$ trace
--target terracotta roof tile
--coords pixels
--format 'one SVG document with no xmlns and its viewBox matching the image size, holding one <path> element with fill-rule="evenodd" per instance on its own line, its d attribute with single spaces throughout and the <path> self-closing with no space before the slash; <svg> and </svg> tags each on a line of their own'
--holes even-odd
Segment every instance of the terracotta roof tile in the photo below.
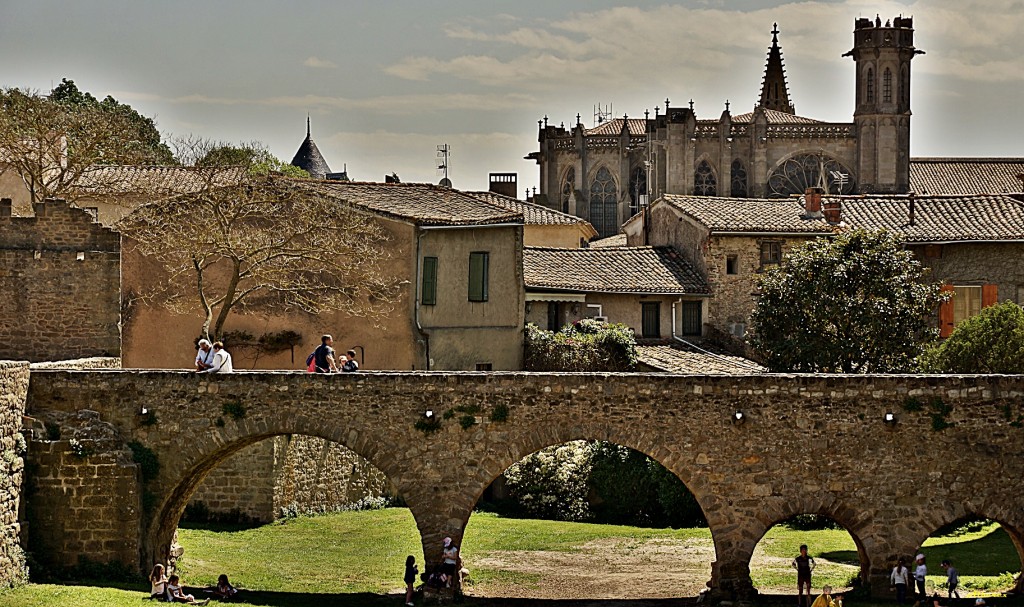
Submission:
<svg viewBox="0 0 1024 607">
<path fill-rule="evenodd" d="M 614 247 L 583 249 L 570 249 L 526 247 L 524 251 L 524 278 L 527 289 L 545 289 L 581 292 L 656 294 L 708 294 L 709 290 L 703 278 L 676 250 L 670 247 Z"/>
<path fill-rule="evenodd" d="M 466 194 L 490 204 L 515 212 L 522 213 L 525 223 L 529 225 L 575 225 L 586 224 L 586 231 L 592 232 L 595 236 L 597 233 L 587 221 L 575 216 L 550 209 L 546 207 L 489 191 L 467 191 Z"/>
<path fill-rule="evenodd" d="M 797 115 L 770 109 L 763 108 L 768 124 L 822 124 L 822 121 Z M 748 123 L 753 122 L 754 112 L 747 112 L 747 113 L 736 115 L 731 117 L 732 123 Z"/>
<path fill-rule="evenodd" d="M 741 357 L 711 352 L 703 352 L 680 343 L 666 345 L 637 345 L 638 362 L 659 371 L 682 374 L 741 375 L 747 375 L 766 372 L 766 369 L 754 362 Z"/>
<path fill-rule="evenodd" d="M 215 167 L 205 168 L 170 166 L 132 166 L 110 165 L 90 168 L 83 173 L 76 190 L 78 196 L 101 195 L 150 194 L 170 196 L 197 192 L 211 185 L 219 186 L 237 183 L 246 177 L 246 170 L 242 167 Z"/>
<path fill-rule="evenodd" d="M 411 221 L 421 225 L 466 225 L 508 223 L 523 223 L 523 217 L 521 213 L 488 203 L 461 191 L 425 183 L 399 183 L 395 184 L 360 182 L 319 181 L 293 179 L 289 181 L 298 187 L 383 215 Z"/>
<path fill-rule="evenodd" d="M 945 195 L 988 194 L 1024 192 L 1024 185 L 1018 176 L 1024 174 L 1024 158 L 912 158 L 910 162 L 910 173 L 911 189 L 918 194 Z"/>
<path fill-rule="evenodd" d="M 668 194 L 661 197 L 663 201 L 715 232 L 772 233 L 831 233 L 834 229 L 822 219 L 811 219 L 804 217 L 802 204 L 796 199 L 746 199 L 676 195 Z"/>
<path fill-rule="evenodd" d="M 623 123 L 623 118 L 615 118 L 595 127 L 585 130 L 585 135 L 610 136 L 616 136 L 621 134 Z M 626 119 L 628 122 L 629 133 L 634 136 L 639 135 L 646 135 L 646 127 L 647 119 Z"/>
<path fill-rule="evenodd" d="M 612 236 L 590 241 L 589 246 L 593 248 L 619 247 L 623 247 L 627 245 L 627 238 L 625 234 L 617 234 Z"/>
<path fill-rule="evenodd" d="M 909 198 L 904 196 L 842 198 L 842 220 L 851 226 L 872 229 L 887 229 L 901 234 L 908 243 L 980 240 L 1024 240 L 1024 203 L 1010 196 L 997 194 L 966 196 L 915 196 L 915 220 L 912 226 L 909 220 Z"/>
</svg>

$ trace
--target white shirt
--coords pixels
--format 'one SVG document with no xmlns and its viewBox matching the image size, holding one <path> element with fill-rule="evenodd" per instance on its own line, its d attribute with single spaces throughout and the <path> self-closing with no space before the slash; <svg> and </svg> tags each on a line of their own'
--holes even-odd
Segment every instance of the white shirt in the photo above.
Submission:
<svg viewBox="0 0 1024 607">
<path fill-rule="evenodd" d="M 197 368 L 201 362 L 203 364 L 204 368 L 212 363 L 215 353 L 212 347 L 205 352 L 200 348 L 197 353 L 196 359 L 195 360 Z"/>
<path fill-rule="evenodd" d="M 907 585 L 909 580 L 908 581 L 909 573 L 909 569 L 905 567 L 900 568 L 899 566 L 893 568 L 891 575 L 891 579 L 893 584 L 900 584 Z"/>
<path fill-rule="evenodd" d="M 927 566 L 924 564 L 918 564 L 915 570 L 914 579 L 920 581 L 924 581 L 927 573 Z"/>
<path fill-rule="evenodd" d="M 203 371 L 203 373 L 229 373 L 233 372 L 233 368 L 231 356 L 224 348 L 219 350 L 215 351 L 213 359 L 211 363 L 212 367 Z"/>
</svg>

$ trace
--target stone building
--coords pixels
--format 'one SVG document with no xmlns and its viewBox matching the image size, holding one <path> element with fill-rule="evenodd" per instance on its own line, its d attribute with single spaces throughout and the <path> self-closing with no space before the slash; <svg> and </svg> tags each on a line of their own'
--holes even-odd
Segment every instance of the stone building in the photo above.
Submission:
<svg viewBox="0 0 1024 607">
<path fill-rule="evenodd" d="M 855 109 L 852 122 L 829 123 L 798 115 L 788 90 L 777 28 L 773 29 L 759 100 L 750 112 L 733 115 L 728 102 L 720 116 L 699 118 L 692 103 L 679 108 L 666 99 L 665 107 L 638 119 L 625 116 L 586 129 L 580 121 L 570 128 L 540 122 L 539 149 L 526 157 L 536 161 L 540 167 L 539 192 L 534 201 L 589 220 L 602 237 L 611 235 L 648 200 L 667 194 L 755 198 L 786 197 L 823 184 L 834 193 L 907 193 L 910 188 L 910 93 L 911 59 L 923 52 L 915 48 L 912 18 L 898 17 L 890 21 L 856 19 L 853 49 L 845 55 L 853 58 L 856 87 Z"/>
<path fill-rule="evenodd" d="M 524 246 L 536 247 L 580 248 L 588 245 L 589 241 L 597 236 L 597 232 L 590 223 L 578 217 L 557 211 L 510 196 L 490 191 L 471 191 L 466 193 L 483 201 L 523 215 L 524 223 Z"/>
<path fill-rule="evenodd" d="M 630 219 L 624 227 L 629 243 L 675 247 L 707 282 L 710 294 L 706 320 L 712 333 L 744 337 L 756 299 L 756 276 L 765 266 L 780 263 L 789 250 L 809 239 L 829 236 L 850 228 L 885 229 L 900 235 L 914 255 L 931 270 L 931 276 L 955 296 L 939 310 L 940 335 L 948 335 L 956 324 L 997 301 L 1011 300 L 1024 305 L 1024 196 L 1000 194 L 953 196 L 880 195 L 862 196 L 823 196 L 810 194 L 798 199 L 728 199 L 668 194 L 651 204 L 647 229 L 641 215 Z"/>
</svg>

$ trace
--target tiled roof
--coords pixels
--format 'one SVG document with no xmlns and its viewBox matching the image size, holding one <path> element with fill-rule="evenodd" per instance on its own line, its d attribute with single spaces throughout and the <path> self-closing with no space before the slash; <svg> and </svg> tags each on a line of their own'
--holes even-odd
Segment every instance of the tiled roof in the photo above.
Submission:
<svg viewBox="0 0 1024 607">
<path fill-rule="evenodd" d="M 585 130 L 585 135 L 610 136 L 616 136 L 621 134 L 624 119 L 620 118 L 616 118 L 608 121 L 598 126 Z M 627 119 L 628 125 L 630 135 L 642 135 L 646 134 L 647 124 L 647 119 Z"/>
<path fill-rule="evenodd" d="M 578 292 L 657 294 L 709 294 L 708 286 L 698 273 L 677 251 L 670 247 L 632 247 L 577 249 L 526 247 L 524 251 L 524 278 L 527 289 L 545 289 Z"/>
<path fill-rule="evenodd" d="M 841 200 L 842 221 L 850 226 L 871 229 L 887 229 L 901 234 L 907 242 L 932 242 L 978 240 L 1024 240 L 1024 203 L 1010 196 L 994 194 L 967 196 L 915 196 L 915 219 L 913 227 L 909 221 L 909 197 L 903 196 L 848 197 Z"/>
<path fill-rule="evenodd" d="M 288 181 L 298 187 L 383 215 L 411 221 L 421 225 L 467 225 L 509 223 L 523 223 L 523 214 L 493 205 L 460 191 L 430 184 L 418 183 L 400 183 L 394 184 L 359 182 L 319 181 L 294 179 Z"/>
<path fill-rule="evenodd" d="M 589 246 L 593 248 L 619 247 L 623 247 L 627 245 L 627 238 L 626 234 L 617 234 L 612 236 L 590 241 Z"/>
<path fill-rule="evenodd" d="M 809 219 L 802 216 L 804 211 L 801 202 L 794 198 L 784 199 L 745 199 L 678 195 L 666 194 L 660 199 L 715 232 L 774 233 L 830 233 L 835 230 L 823 219 Z"/>
<path fill-rule="evenodd" d="M 682 374 L 743 375 L 766 372 L 764 368 L 750 360 L 735 356 L 706 351 L 702 352 L 694 348 L 690 348 L 681 343 L 668 345 L 637 345 L 638 362 L 659 371 Z"/>
<path fill-rule="evenodd" d="M 806 117 L 765 108 L 763 108 L 768 124 L 821 124 L 821 121 Z M 732 123 L 749 123 L 753 121 L 754 112 L 749 112 L 731 117 Z"/>
<path fill-rule="evenodd" d="M 958 195 L 988 193 L 1024 192 L 1024 185 L 1018 176 L 1024 173 L 1024 158 L 910 158 L 910 174 L 911 190 L 919 194 L 944 195 Z"/>
<path fill-rule="evenodd" d="M 76 189 L 79 196 L 98 195 L 152 194 L 170 196 L 174 195 L 194 193 L 212 185 L 217 186 L 227 185 L 241 181 L 246 175 L 246 170 L 242 167 L 224 167 L 204 168 L 169 166 L 133 166 L 112 165 L 92 167 L 83 173 Z"/>
<path fill-rule="evenodd" d="M 522 213 L 526 225 L 585 225 L 584 231 L 598 234 L 587 221 L 575 216 L 550 209 L 546 207 L 489 191 L 468 191 L 464 193 L 490 204 L 495 205 L 514 212 Z"/>
<path fill-rule="evenodd" d="M 307 116 L 307 134 L 293 158 L 290 164 L 307 171 L 311 177 L 318 179 L 324 179 L 328 173 L 331 173 L 329 166 L 311 137 L 311 132 L 309 120 Z"/>
</svg>

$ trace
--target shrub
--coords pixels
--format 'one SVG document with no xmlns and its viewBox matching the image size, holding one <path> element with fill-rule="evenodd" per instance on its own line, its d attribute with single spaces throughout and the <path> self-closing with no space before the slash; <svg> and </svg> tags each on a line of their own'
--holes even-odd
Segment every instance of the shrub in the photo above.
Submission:
<svg viewBox="0 0 1024 607">
<path fill-rule="evenodd" d="M 525 513 L 538 518 L 553 520 L 576 521 L 586 520 L 589 516 L 587 479 L 589 475 L 591 448 L 586 441 L 573 441 L 564 444 L 543 449 L 512 465 L 505 473 L 510 493 Z"/>
<path fill-rule="evenodd" d="M 637 361 L 635 338 L 631 329 L 621 324 L 600 323 L 591 319 L 583 319 L 556 332 L 543 330 L 532 324 L 527 325 L 524 346 L 524 368 L 531 371 L 630 371 L 635 368 Z"/>
<path fill-rule="evenodd" d="M 920 358 L 920 366 L 924 371 L 939 373 L 990 373 L 1013 374 L 1024 373 L 1024 309 L 1012 302 L 1008 301 L 984 309 L 978 314 L 960 323 L 946 340 L 928 349 Z"/>
</svg>

